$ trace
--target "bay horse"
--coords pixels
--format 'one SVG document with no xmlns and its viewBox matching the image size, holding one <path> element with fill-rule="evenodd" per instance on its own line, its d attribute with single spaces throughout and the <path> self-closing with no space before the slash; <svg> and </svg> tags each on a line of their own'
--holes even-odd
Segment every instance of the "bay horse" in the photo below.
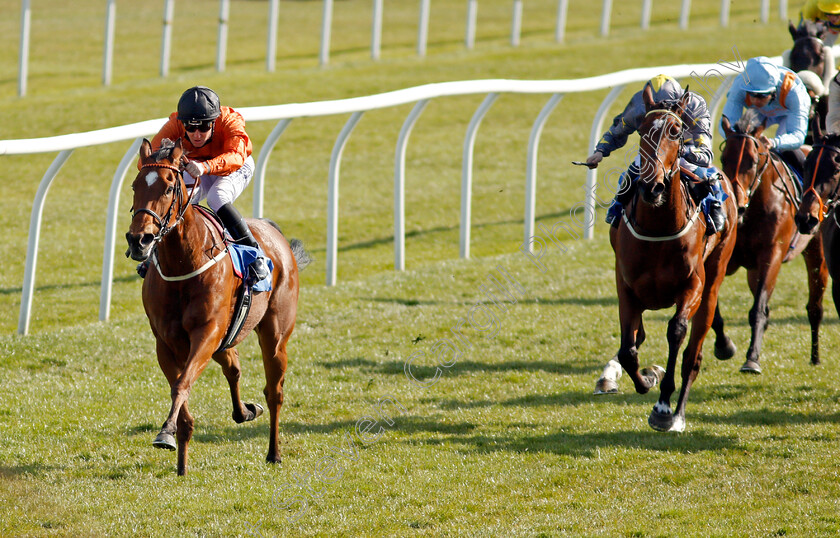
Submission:
<svg viewBox="0 0 840 538">
<path fill-rule="evenodd" d="M 728 223 L 720 233 L 705 236 L 705 220 L 698 217 L 701 209 L 692 201 L 680 170 L 680 158 L 684 145 L 686 122 L 692 121 L 684 112 L 690 97 L 687 90 L 677 102 L 654 103 L 651 88 L 646 86 L 643 96 L 647 114 L 638 130 L 640 137 L 640 175 L 634 197 L 627 206 L 619 227 L 610 227 L 610 241 L 615 254 L 615 267 L 621 334 L 620 349 L 605 370 L 616 367 L 616 360 L 632 379 L 638 393 L 645 394 L 660 380 L 660 396 L 648 419 L 649 426 L 658 431 L 683 431 L 685 427 L 685 409 L 690 388 L 700 370 L 702 344 L 712 322 L 719 288 L 735 243 L 736 213 L 728 180 L 722 179 L 721 186 L 730 197 L 725 203 Z M 668 357 L 665 371 L 658 367 L 639 370 L 638 350 L 645 338 L 642 316 L 644 311 L 667 308 L 676 307 L 667 329 Z M 671 410 L 670 400 L 675 388 L 676 359 L 688 331 L 690 321 L 691 329 L 681 366 L 682 384 L 675 412 Z"/>
<path fill-rule="evenodd" d="M 812 23 L 805 21 L 796 26 L 789 20 L 789 32 L 794 42 L 790 50 L 789 63 L 792 71 L 797 72 L 804 70 L 810 70 L 822 77 L 826 68 L 825 62 L 824 45 L 822 38 L 826 30 L 822 23 Z"/>
<path fill-rule="evenodd" d="M 170 385 L 172 402 L 168 416 L 153 443 L 155 447 L 177 451 L 177 475 L 186 475 L 188 446 L 194 429 L 194 421 L 187 404 L 192 386 L 212 358 L 219 363 L 229 384 L 233 407 L 232 419 L 239 424 L 259 417 L 263 410 L 260 405 L 240 401 L 239 381 L 241 370 L 236 346 L 255 328 L 258 335 L 266 378 L 264 393 L 270 416 L 268 462 L 277 463 L 281 461 L 278 445 L 278 415 L 284 399 L 283 388 L 287 366 L 287 343 L 295 325 L 299 288 L 298 270 L 310 261 L 299 240 L 292 240 L 291 247 L 275 223 L 265 219 L 247 219 L 250 228 L 274 266 L 271 277 L 272 291 L 252 292 L 251 307 L 242 329 L 227 349 L 219 349 L 234 314 L 237 291 L 243 282 L 235 274 L 222 233 L 189 202 L 192 192 L 187 189 L 182 176 L 182 148 L 180 139 L 153 152 L 149 141 L 144 139 L 139 150 L 140 170 L 133 183 L 132 220 L 126 237 L 129 247 L 126 255 L 137 261 L 152 260 L 142 288 L 143 305 L 155 338 L 158 362 Z"/>
<path fill-rule="evenodd" d="M 726 272 L 729 276 L 742 267 L 747 270 L 747 281 L 754 299 L 748 318 L 751 329 L 751 340 L 741 372 L 761 374 L 760 353 L 769 315 L 769 304 L 782 263 L 791 260 L 801 252 L 807 266 L 809 297 L 806 307 L 811 328 L 811 364 L 819 364 L 819 330 L 823 315 L 822 302 L 828 276 L 823 255 L 822 242 L 818 235 L 799 235 L 794 239 L 795 228 L 794 217 L 799 203 L 794 179 L 778 155 L 759 139 L 765 128 L 754 109 L 747 109 L 734 127 L 724 115 L 721 123 L 726 136 L 720 155 L 724 173 L 731 179 L 735 191 L 738 210 L 738 232 L 735 247 Z M 724 322 L 718 306 L 712 327 L 716 334 L 715 354 L 718 359 L 727 360 L 734 355 L 735 349 L 724 330 Z"/>
<path fill-rule="evenodd" d="M 815 129 L 817 141 L 806 160 L 805 169 L 805 182 L 807 186 L 795 218 L 798 230 L 802 233 L 817 234 L 816 238 L 821 236 L 827 270 L 832 279 L 832 295 L 837 311 L 840 316 L 840 223 L 837 216 L 838 194 L 840 190 L 840 134 L 828 134 L 823 136 L 822 132 Z"/>
<path fill-rule="evenodd" d="M 796 27 L 789 20 L 789 31 L 794 41 L 792 48 L 790 49 L 787 63 L 791 70 L 798 74 L 803 71 L 810 71 L 816 74 L 823 83 L 819 85 L 824 86 L 828 75 L 825 70 L 832 69 L 833 56 L 826 58 L 825 45 L 822 38 L 827 28 L 821 23 L 812 23 L 805 20 Z M 809 86 L 809 94 L 811 98 L 811 105 L 808 119 L 819 118 L 820 126 L 825 131 L 825 120 L 828 109 L 828 95 L 816 94 Z M 805 142 L 807 144 L 813 143 L 813 130 L 810 126 L 810 120 Z M 827 93 L 826 87 L 821 87 L 822 92 Z M 799 77 L 805 82 L 804 77 Z"/>
</svg>

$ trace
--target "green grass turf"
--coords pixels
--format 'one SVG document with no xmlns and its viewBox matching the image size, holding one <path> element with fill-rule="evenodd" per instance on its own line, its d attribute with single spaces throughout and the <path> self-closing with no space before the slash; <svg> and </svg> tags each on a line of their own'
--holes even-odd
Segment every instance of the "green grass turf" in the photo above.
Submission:
<svg viewBox="0 0 840 538">
<path fill-rule="evenodd" d="M 703 536 L 834 535 L 840 528 L 836 463 L 838 454 L 837 317 L 827 296 L 821 367 L 809 367 L 804 264 L 798 259 L 784 268 L 775 293 L 759 378 L 736 372 L 750 336 L 746 315 L 751 299 L 741 272 L 723 284 L 722 309 L 740 353 L 727 364 L 708 356 L 690 397 L 685 434 L 663 436 L 645 424 L 656 395 L 636 396 L 626 378 L 616 398 L 591 397 L 594 381 L 619 344 L 612 258 L 600 212 L 594 242 L 564 238 L 569 251 L 551 250 L 543 274 L 521 255 L 526 145 L 531 125 L 548 96 L 501 96 L 484 121 L 476 145 L 471 260 L 457 260 L 461 151 L 465 127 L 483 95 L 432 101 L 413 131 L 407 157 L 407 272 L 393 273 L 392 215 L 393 153 L 398 130 L 410 106 L 366 113 L 343 152 L 338 287 L 324 288 L 326 179 L 330 150 L 345 117 L 295 120 L 274 149 L 267 177 L 265 213 L 307 244 L 317 261 L 304 272 L 298 325 L 291 341 L 286 404 L 281 412 L 283 465 L 266 466 L 266 418 L 239 427 L 231 421 L 227 385 L 219 368 L 211 365 L 198 381 L 190 402 L 196 421 L 189 477 L 176 478 L 174 455 L 150 447 L 169 406 L 168 387 L 157 365 L 133 266 L 118 252 L 111 322 L 96 322 L 108 186 L 127 143 L 80 149 L 68 161 L 48 194 L 30 336 L 16 335 L 29 215 L 38 181 L 55 155 L 4 156 L 0 199 L 0 391 L 0 535 L 245 535 L 256 526 L 263 535 L 430 536 Z M 758 2 L 733 5 L 731 27 L 717 28 L 718 2 L 695 2 L 690 33 L 677 30 L 678 4 L 657 2 L 651 31 L 639 31 L 637 4 L 616 6 L 610 38 L 597 37 L 599 7 L 571 1 L 566 45 L 553 44 L 555 1 L 526 1 L 521 48 L 508 46 L 510 1 L 481 1 L 476 50 L 463 50 L 464 2 L 433 2 L 428 57 L 414 55 L 416 2 L 386 4 L 382 61 L 369 61 L 369 2 L 337 2 L 331 61 L 327 68 L 316 65 L 321 2 L 281 2 L 281 37 L 276 73 L 264 72 L 266 2 L 232 2 L 228 70 L 214 72 L 216 2 L 178 1 L 171 76 L 158 78 L 161 5 L 119 5 L 114 84 L 100 86 L 102 2 L 43 2 L 33 6 L 33 36 L 28 97 L 16 98 L 17 2 L 2 0 L 0 82 L 0 139 L 42 137 L 114 126 L 168 115 L 182 89 L 199 82 L 213 87 L 234 107 L 362 96 L 437 81 L 489 78 L 545 79 L 582 77 L 633 67 L 704 61 L 779 54 L 791 41 L 782 23 L 757 24 Z M 540 223 L 551 225 L 582 199 L 584 175 L 567 162 L 585 157 L 591 118 L 605 92 L 566 96 L 553 114 L 542 136 L 537 213 Z M 412 384 L 403 372 L 406 360 L 420 350 L 413 372 L 422 379 L 435 374 L 430 348 L 484 299 L 480 288 L 501 264 L 525 290 L 505 313 L 496 312 L 496 333 L 463 330 L 472 347 L 425 389 Z M 404 407 L 376 440 L 362 444 L 355 427 L 388 394 Z M 242 344 L 244 399 L 262 401 L 262 368 L 254 337 Z M 642 351 L 643 364 L 664 363 L 667 310 L 646 315 L 649 337 Z M 274 125 L 262 121 L 248 126 L 258 149 Z M 122 193 L 120 231 L 128 227 L 129 192 Z M 347 445 L 349 435 L 356 452 L 324 459 Z M 247 214 L 252 202 L 250 189 L 237 202 Z M 310 492 L 294 484 L 309 473 Z M 621 167 L 621 151 L 605 164 Z"/>
</svg>

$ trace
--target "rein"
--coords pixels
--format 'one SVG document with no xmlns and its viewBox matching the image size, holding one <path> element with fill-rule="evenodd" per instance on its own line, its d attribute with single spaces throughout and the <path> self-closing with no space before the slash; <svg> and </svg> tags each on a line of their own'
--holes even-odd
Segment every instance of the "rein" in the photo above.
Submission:
<svg viewBox="0 0 840 538">
<path fill-rule="evenodd" d="M 763 174 L 772 160 L 769 152 L 764 152 L 758 151 L 758 156 L 765 156 L 766 160 L 759 171 L 757 162 L 755 167 L 756 171 L 746 190 L 747 198 L 747 202 L 743 209 L 749 208 L 752 196 L 760 186 Z M 747 140 L 751 140 L 755 145 L 757 150 L 761 148 L 761 144 L 759 140 L 753 136 L 745 133 L 734 133 L 729 137 L 741 138 L 742 142 L 735 170 L 736 178 L 739 172 Z"/>
<path fill-rule="evenodd" d="M 803 198 L 808 192 L 813 192 L 820 204 L 819 218 L 820 222 L 826 217 L 829 211 L 835 203 L 838 192 L 840 189 L 840 181 L 836 184 L 827 198 L 824 204 L 822 198 L 815 190 L 815 183 L 820 163 L 822 156 L 823 150 L 827 149 L 840 154 L 840 149 L 834 146 L 823 144 L 814 144 L 813 149 L 819 148 L 819 152 L 817 156 L 813 174 L 812 173 L 809 186 L 803 194 Z M 836 214 L 835 219 L 836 222 Z"/>
</svg>

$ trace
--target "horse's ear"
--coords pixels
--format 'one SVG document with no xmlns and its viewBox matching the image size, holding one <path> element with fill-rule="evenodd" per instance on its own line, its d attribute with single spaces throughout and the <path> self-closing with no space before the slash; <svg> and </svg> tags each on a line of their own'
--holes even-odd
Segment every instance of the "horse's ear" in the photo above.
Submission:
<svg viewBox="0 0 840 538">
<path fill-rule="evenodd" d="M 643 101 L 646 108 L 646 112 L 650 110 L 654 103 L 654 99 L 652 90 L 650 85 L 646 83 L 643 93 Z"/>
<path fill-rule="evenodd" d="M 680 115 L 682 119 L 687 124 L 690 120 L 688 113 L 688 107 L 690 103 L 691 97 L 689 90 L 687 85 L 682 96 L 681 97 L 678 104 L 680 109 Z"/>
<path fill-rule="evenodd" d="M 173 163 L 180 163 L 181 158 L 183 153 L 182 138 L 179 137 L 175 142 L 172 151 L 171 155 L 171 159 Z"/>
<path fill-rule="evenodd" d="M 823 134 L 820 123 L 820 113 L 817 111 L 815 111 L 812 121 L 813 137 L 815 142 L 819 141 L 823 138 Z"/>
<path fill-rule="evenodd" d="M 796 26 L 794 26 L 793 22 L 789 20 L 788 22 L 789 24 L 789 31 L 793 39 L 795 40 L 798 38 L 797 35 L 797 30 Z"/>
<path fill-rule="evenodd" d="M 822 40 L 824 36 L 828 29 L 824 23 L 820 22 L 814 25 L 814 36 L 818 39 Z"/>
<path fill-rule="evenodd" d="M 727 138 L 735 132 L 732 128 L 729 118 L 725 116 L 722 116 L 721 121 L 721 126 Z"/>
<path fill-rule="evenodd" d="M 142 142 L 140 147 L 139 154 L 141 162 L 144 162 L 150 158 L 152 151 L 151 144 L 148 139 L 144 138 Z"/>
</svg>

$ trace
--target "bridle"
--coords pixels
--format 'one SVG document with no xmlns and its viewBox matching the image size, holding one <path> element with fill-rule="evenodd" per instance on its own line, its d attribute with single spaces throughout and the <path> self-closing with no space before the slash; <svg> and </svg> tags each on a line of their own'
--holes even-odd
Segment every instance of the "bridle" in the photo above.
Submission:
<svg viewBox="0 0 840 538">
<path fill-rule="evenodd" d="M 816 159 L 814 170 L 811 176 L 809 185 L 803 194 L 803 197 L 810 192 L 814 193 L 820 205 L 820 210 L 818 215 L 820 223 L 828 214 L 837 201 L 838 190 L 840 192 L 840 181 L 836 182 L 830 194 L 824 203 L 821 196 L 816 192 L 815 185 L 817 175 L 822 158 L 822 154 L 825 149 L 840 154 L 840 148 L 834 146 L 823 144 L 813 144 L 812 151 L 819 149 Z"/>
<path fill-rule="evenodd" d="M 760 185 L 762 177 L 771 160 L 769 152 L 756 151 L 759 157 L 766 157 L 763 165 L 759 170 L 757 161 L 754 167 L 755 173 L 746 190 L 747 200 L 744 209 L 749 208 L 750 202 L 753 195 Z M 742 138 L 741 146 L 735 169 L 735 179 L 738 176 L 747 140 L 752 141 L 755 145 L 757 151 L 761 148 L 761 144 L 759 140 L 753 136 L 748 134 L 735 132 L 728 136 L 727 141 L 731 138 Z"/>
<path fill-rule="evenodd" d="M 148 163 L 141 165 L 140 169 L 147 168 L 165 168 L 174 171 L 179 179 L 175 195 L 164 217 L 161 217 L 151 209 L 143 208 L 135 210 L 131 208 L 132 216 L 132 220 L 139 214 L 148 214 L 154 219 L 155 223 L 160 229 L 153 239 L 154 243 L 159 243 L 167 234 L 173 230 L 183 221 L 183 217 L 189 204 L 182 201 L 182 193 L 181 184 L 186 189 L 183 179 L 183 173 L 181 169 L 175 166 L 164 163 Z M 169 225 L 176 202 L 177 202 L 179 207 L 174 224 Z M 187 200 L 191 199 L 194 192 L 199 183 L 198 177 L 190 190 Z"/>
<path fill-rule="evenodd" d="M 680 128 L 679 144 L 677 152 L 677 157 L 671 167 L 664 174 L 663 181 L 669 188 L 673 176 L 679 168 L 680 157 L 684 146 L 684 138 L 685 126 L 681 117 L 672 111 L 663 109 L 656 109 L 648 111 L 645 115 L 645 118 L 650 115 L 656 113 L 660 113 L 666 116 L 670 116 L 677 120 Z M 659 144 L 661 141 L 661 136 L 654 149 L 654 156 L 661 167 L 667 169 L 664 163 L 659 156 Z M 663 125 L 663 135 L 667 136 L 664 131 L 665 127 Z M 671 140 L 674 138 L 667 137 Z"/>
</svg>

